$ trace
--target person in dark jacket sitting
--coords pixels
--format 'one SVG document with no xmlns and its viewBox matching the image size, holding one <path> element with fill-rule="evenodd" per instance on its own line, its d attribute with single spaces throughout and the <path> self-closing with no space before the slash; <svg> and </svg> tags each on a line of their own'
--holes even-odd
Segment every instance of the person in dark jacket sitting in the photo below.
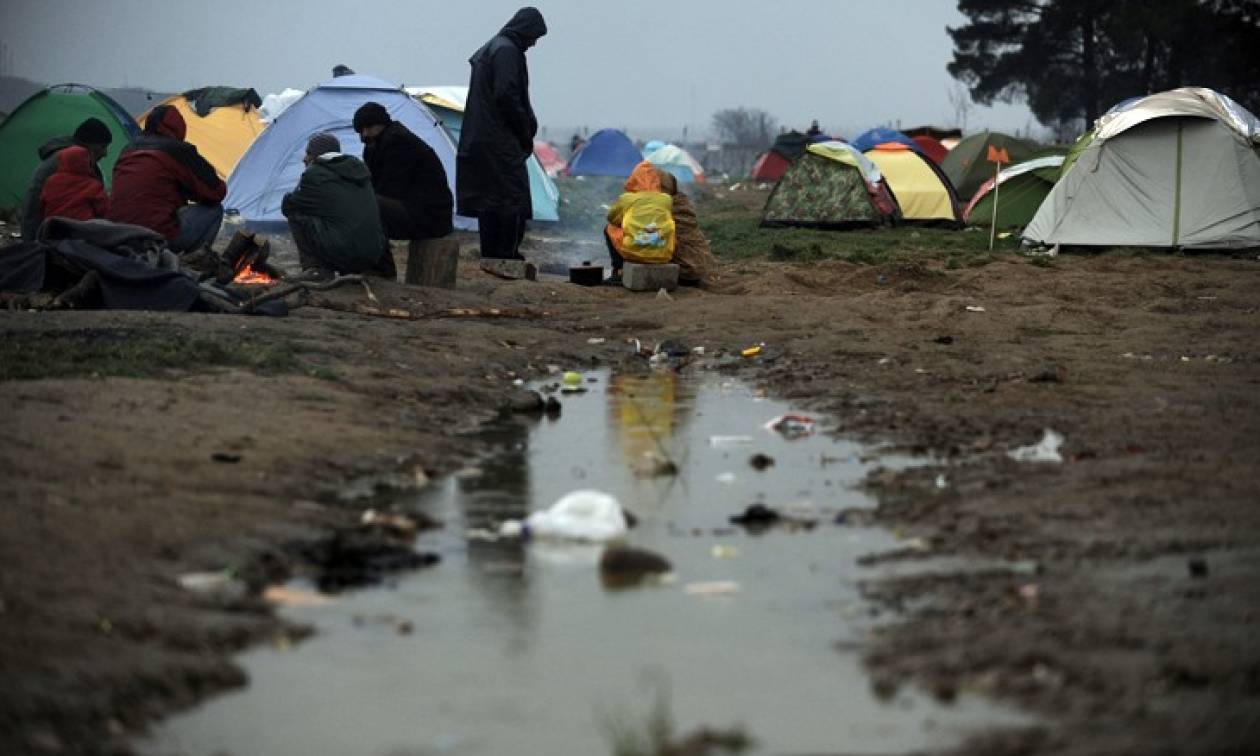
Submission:
<svg viewBox="0 0 1260 756">
<path fill-rule="evenodd" d="M 380 215 L 368 168 L 358 158 L 340 153 L 340 142 L 331 133 L 321 132 L 310 137 L 304 158 L 306 168 L 296 189 L 283 197 L 281 208 L 297 246 L 303 278 L 318 280 L 328 279 L 335 273 L 378 273 L 388 276 L 393 265 L 388 243 L 382 231 Z"/>
<path fill-rule="evenodd" d="M 384 107 L 376 102 L 368 102 L 359 108 L 354 115 L 353 125 L 364 144 L 364 161 L 370 170 L 386 235 L 392 239 L 425 239 L 445 236 L 452 231 L 453 201 L 443 166 L 432 148 L 400 122 L 392 120 Z"/>
<path fill-rule="evenodd" d="M 186 125 L 180 113 L 173 107 L 161 105 L 151 111 L 145 123 L 144 133 L 125 149 L 114 167 L 110 220 L 145 227 L 165 236 L 171 249 L 176 252 L 188 252 L 210 247 L 217 235 L 223 219 L 222 201 L 226 193 L 226 186 L 209 163 L 198 152 L 196 147 L 184 141 Z"/>
<path fill-rule="evenodd" d="M 72 137 L 56 137 L 44 143 L 38 152 L 41 162 L 33 174 L 24 200 L 21 219 L 21 236 L 24 241 L 34 241 L 44 217 L 41 198 L 45 183 L 59 168 L 58 155 L 65 148 L 77 145 L 86 148 L 91 157 L 92 172 L 99 181 L 103 179 L 98 163 L 106 154 L 112 141 L 112 135 L 108 127 L 98 119 L 93 117 L 85 120 L 77 127 Z"/>
<path fill-rule="evenodd" d="M 523 259 L 519 251 L 528 219 L 532 218 L 532 205 L 527 167 L 538 125 L 528 95 L 529 80 L 525 54 L 548 30 L 538 9 L 527 7 L 519 10 L 500 32 L 472 55 L 470 83 L 457 157 L 457 194 L 459 214 L 479 219 L 482 258 Z"/>
</svg>

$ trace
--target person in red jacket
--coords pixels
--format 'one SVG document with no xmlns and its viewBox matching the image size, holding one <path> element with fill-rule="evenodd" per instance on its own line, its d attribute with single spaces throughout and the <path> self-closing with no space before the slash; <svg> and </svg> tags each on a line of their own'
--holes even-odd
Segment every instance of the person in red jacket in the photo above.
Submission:
<svg viewBox="0 0 1260 756">
<path fill-rule="evenodd" d="M 42 218 L 57 216 L 79 220 L 88 220 L 108 217 L 110 203 L 102 182 L 94 169 L 95 163 L 92 155 L 86 147 L 76 145 L 61 150 L 57 155 L 57 169 L 44 183 L 40 197 Z"/>
<path fill-rule="evenodd" d="M 184 141 L 187 126 L 178 111 L 169 106 L 158 106 L 151 111 L 145 123 L 144 132 L 125 149 L 114 167 L 110 220 L 146 227 L 166 237 L 173 252 L 187 252 L 209 247 L 217 235 L 223 219 L 222 201 L 226 194 L 226 186 L 209 163 L 198 152 L 196 147 Z"/>
</svg>

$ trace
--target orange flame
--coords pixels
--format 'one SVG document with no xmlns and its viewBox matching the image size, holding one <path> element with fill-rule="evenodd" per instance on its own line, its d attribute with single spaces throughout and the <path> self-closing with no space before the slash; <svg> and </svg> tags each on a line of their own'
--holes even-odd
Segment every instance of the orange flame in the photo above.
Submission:
<svg viewBox="0 0 1260 756">
<path fill-rule="evenodd" d="M 254 270 L 251 266 L 247 265 L 242 270 L 238 272 L 233 281 L 234 284 L 252 285 L 264 285 L 274 283 L 277 279 L 263 272 Z"/>
</svg>

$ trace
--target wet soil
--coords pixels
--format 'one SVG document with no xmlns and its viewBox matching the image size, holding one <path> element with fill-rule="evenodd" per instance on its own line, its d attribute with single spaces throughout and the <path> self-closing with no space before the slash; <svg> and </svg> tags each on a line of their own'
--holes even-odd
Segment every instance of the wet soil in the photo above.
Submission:
<svg viewBox="0 0 1260 756">
<path fill-rule="evenodd" d="M 513 379 L 545 376 L 549 365 L 641 367 L 625 339 L 704 346 L 712 365 L 831 419 L 844 434 L 934 455 L 938 467 L 874 472 L 867 481 L 882 503 L 872 516 L 917 544 L 876 558 L 901 565 L 951 555 L 1007 559 L 1029 568 L 917 572 L 867 585 L 867 594 L 903 617 L 861 643 L 878 691 L 917 685 L 945 700 L 969 691 L 992 695 L 1044 716 L 1044 726 L 977 739 L 966 753 L 1243 753 L 1260 740 L 1260 410 L 1259 263 L 1253 257 L 1106 254 L 1062 256 L 1047 266 L 1008 255 L 980 268 L 951 269 L 939 262 L 874 266 L 845 263 L 724 263 L 712 288 L 680 291 L 667 300 L 616 289 L 495 280 L 466 265 L 455 293 L 373 284 L 380 305 L 369 315 L 362 289 L 329 291 L 284 319 L 118 313 L 0 313 L 3 338 L 78 338 L 89 329 L 137 329 L 150 337 L 269 340 L 290 344 L 297 363 L 281 370 L 163 368 L 143 377 L 76 375 L 0 382 L 0 750 L 6 753 L 120 752 L 151 719 L 246 681 L 230 654 L 254 643 L 292 644 L 304 629 L 276 618 L 257 597 L 196 594 L 178 587 L 176 575 L 227 568 L 252 590 L 285 575 L 313 570 L 302 551 L 337 529 L 356 529 L 367 499 L 344 493 L 346 480 L 387 473 L 402 488 L 460 467 L 482 444 L 471 432 L 513 400 Z M 1065 435 L 1064 463 L 1017 463 L 1005 452 L 1040 440 L 1045 427 Z M 759 358 L 741 358 L 740 349 L 765 342 Z"/>
</svg>

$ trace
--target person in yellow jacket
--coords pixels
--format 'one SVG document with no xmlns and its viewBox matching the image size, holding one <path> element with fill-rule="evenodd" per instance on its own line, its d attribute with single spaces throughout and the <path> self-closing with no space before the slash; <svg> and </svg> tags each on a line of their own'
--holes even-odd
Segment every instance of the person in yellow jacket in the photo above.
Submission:
<svg viewBox="0 0 1260 756">
<path fill-rule="evenodd" d="M 659 171 L 651 163 L 644 161 L 637 165 L 624 185 L 625 190 L 608 211 L 605 238 L 609 251 L 613 271 L 610 281 L 619 282 L 624 261 L 648 264 L 669 263 L 673 258 L 676 242 L 676 228 L 672 213 L 673 197 L 663 191 Z"/>
</svg>

